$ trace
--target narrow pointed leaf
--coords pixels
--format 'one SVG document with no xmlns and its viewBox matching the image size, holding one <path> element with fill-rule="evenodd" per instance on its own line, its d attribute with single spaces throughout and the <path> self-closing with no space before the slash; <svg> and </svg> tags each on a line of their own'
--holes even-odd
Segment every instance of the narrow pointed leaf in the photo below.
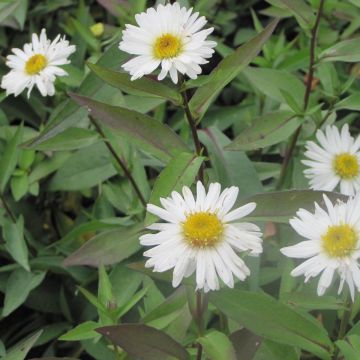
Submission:
<svg viewBox="0 0 360 360">
<path fill-rule="evenodd" d="M 164 162 L 168 162 L 172 157 L 182 152 L 189 152 L 189 150 L 178 135 L 166 125 L 146 115 L 120 107 L 111 106 L 77 94 L 71 94 L 72 98 L 82 106 L 86 107 L 97 120 L 102 124 L 112 129 L 128 139 L 138 146 L 143 150 L 147 151 Z"/>
<path fill-rule="evenodd" d="M 123 324 L 121 325 L 117 325 L 98 328 L 97 331 L 101 334 L 109 339 L 114 343 L 122 348 L 133 357 L 145 360 L 154 360 L 165 359 L 170 356 L 180 360 L 189 360 L 190 357 L 187 351 L 177 342 L 164 332 L 148 326 L 139 324 Z"/>
<path fill-rule="evenodd" d="M 257 205 L 256 209 L 250 215 L 247 219 L 257 221 L 264 221 L 283 222 L 287 223 L 290 218 L 294 216 L 299 209 L 302 208 L 313 212 L 315 208 L 313 202 L 317 202 L 321 207 L 325 206 L 323 198 L 323 194 L 327 195 L 333 203 L 339 200 L 346 201 L 347 196 L 332 192 L 305 190 L 287 190 L 289 191 L 273 192 L 259 194 L 249 197 L 241 201 L 241 203 L 255 202 Z"/>
<path fill-rule="evenodd" d="M 248 42 L 240 47 L 233 53 L 222 60 L 218 66 L 214 69 L 210 75 L 210 81 L 203 86 L 197 89 L 197 90 L 191 99 L 189 105 L 194 118 L 201 119 L 204 114 L 211 104 L 219 94 L 224 87 L 228 84 L 257 56 L 265 42 L 268 40 L 275 28 L 279 20 L 275 19 L 259 34 Z"/>
<path fill-rule="evenodd" d="M 240 150 L 245 151 L 254 150 L 273 145 L 288 139 L 291 134 L 300 126 L 300 120 L 292 112 L 286 111 L 279 111 L 270 113 L 257 118 L 251 126 L 240 133 L 240 135 L 235 138 L 232 143 L 225 147 L 226 150 L 232 150 L 236 151 Z"/>
<path fill-rule="evenodd" d="M 215 292 L 210 295 L 210 301 L 229 317 L 259 336 L 284 344 L 299 347 L 316 355 L 321 359 L 331 360 L 332 343 L 326 331 L 319 322 L 309 318 L 309 315 L 304 316 L 273 298 L 263 293 L 254 293 L 246 291 L 230 289 L 227 289 L 220 292 Z"/>
<path fill-rule="evenodd" d="M 116 71 L 90 63 L 88 63 L 88 67 L 100 78 L 110 85 L 120 89 L 130 94 L 142 96 L 151 96 L 160 97 L 171 101 L 176 104 L 181 104 L 182 100 L 181 96 L 178 91 L 165 85 L 158 81 L 151 79 L 147 77 L 143 77 L 134 81 L 130 80 L 130 75 L 127 73 Z"/>
</svg>

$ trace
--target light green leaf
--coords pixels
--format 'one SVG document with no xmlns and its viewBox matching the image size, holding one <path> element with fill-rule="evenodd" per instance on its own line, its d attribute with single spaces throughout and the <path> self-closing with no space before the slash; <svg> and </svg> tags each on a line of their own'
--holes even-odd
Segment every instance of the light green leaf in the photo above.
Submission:
<svg viewBox="0 0 360 360">
<path fill-rule="evenodd" d="M 236 354 L 232 344 L 228 337 L 224 334 L 218 331 L 213 331 L 200 338 L 199 337 L 198 342 L 202 345 L 207 357 L 211 360 L 225 360 L 223 359 L 232 360 L 237 360 Z"/>
<path fill-rule="evenodd" d="M 99 327 L 99 324 L 93 321 L 87 321 L 85 322 L 80 324 L 63 335 L 59 337 L 59 340 L 64 341 L 79 341 L 87 339 L 91 339 L 97 337 L 98 333 L 95 332 L 95 329 Z"/>
<path fill-rule="evenodd" d="M 94 143 L 99 139 L 99 135 L 95 132 L 87 129 L 79 128 L 72 127 L 47 140 L 44 141 L 39 144 L 28 146 L 33 149 L 47 151 L 53 151 L 74 150 L 89 146 Z"/>
<path fill-rule="evenodd" d="M 358 360 L 360 357 L 360 336 L 356 335 L 351 335 L 347 337 L 347 341 L 345 340 L 340 340 L 336 341 L 336 345 L 341 351 L 341 352 L 344 356 L 344 360 Z"/>
<path fill-rule="evenodd" d="M 321 62 L 333 61 L 352 62 L 360 62 L 360 38 L 354 38 L 352 39 L 339 42 L 335 45 L 330 47 L 325 50 L 320 54 L 319 58 Z"/>
<path fill-rule="evenodd" d="M 117 263 L 130 256 L 140 249 L 139 238 L 141 234 L 141 228 L 138 226 L 130 228 L 122 228 L 101 233 L 89 240 L 79 249 L 65 259 L 64 264 L 66 266 L 85 265 L 98 267 L 101 264 L 106 265 Z"/>
<path fill-rule="evenodd" d="M 180 191 L 184 185 L 189 186 L 193 183 L 197 173 L 204 159 L 203 157 L 198 157 L 195 155 L 188 153 L 182 153 L 175 157 L 169 162 L 167 166 L 160 174 L 157 178 L 152 192 L 150 198 L 149 203 L 157 205 L 160 205 L 160 198 L 165 198 L 170 195 L 172 191 Z M 157 220 L 157 216 L 147 213 L 144 223 L 146 227 Z"/>
<path fill-rule="evenodd" d="M 160 97 L 171 101 L 175 104 L 182 104 L 182 98 L 179 92 L 176 90 L 167 86 L 160 82 L 146 77 L 142 77 L 142 78 L 135 81 L 130 81 L 130 75 L 127 73 L 116 71 L 103 67 L 94 64 L 88 63 L 89 68 L 100 78 L 109 84 L 126 92 L 133 95 L 142 96 L 151 96 Z"/>
<path fill-rule="evenodd" d="M 294 133 L 301 123 L 299 119 L 292 113 L 288 111 L 278 111 L 264 115 L 255 119 L 252 125 L 248 128 L 242 131 L 233 141 L 233 142 L 226 146 L 225 149 L 234 151 L 239 150 L 244 151 L 255 150 L 276 144 L 286 140 Z"/>
<path fill-rule="evenodd" d="M 0 159 L 0 192 L 3 193 L 6 185 L 11 176 L 12 172 L 15 170 L 18 158 L 19 150 L 18 145 L 21 143 L 23 134 L 23 127 L 21 124 L 17 129 L 15 134 L 11 140 L 7 144 L 4 151 L 2 156 Z"/>
<path fill-rule="evenodd" d="M 44 330 L 40 330 L 35 333 L 26 338 L 27 339 L 22 340 L 9 350 L 6 355 L 1 359 L 3 360 L 25 360 L 26 356 L 36 341 L 40 336 Z"/>
<path fill-rule="evenodd" d="M 199 136 L 201 141 L 206 147 L 210 155 L 210 160 L 216 177 L 210 181 L 219 181 L 223 187 L 236 185 L 240 189 L 239 196 L 242 198 L 262 191 L 262 185 L 252 163 L 248 158 L 246 154 L 242 152 L 233 152 L 224 150 L 224 147 L 230 143 L 230 140 L 220 131 L 215 126 L 199 131 Z"/>
<path fill-rule="evenodd" d="M 214 305 L 226 315 L 256 334 L 270 340 L 284 344 L 299 347 L 312 353 L 322 359 L 331 360 L 332 343 L 326 331 L 319 322 L 310 319 L 295 311 L 266 294 L 230 289 L 223 290 L 211 293 L 210 300 Z"/>
<path fill-rule="evenodd" d="M 28 250 L 26 242 L 24 236 L 24 220 L 22 216 L 20 216 L 16 223 L 7 220 L 2 224 L 3 228 L 2 229 L 3 237 L 5 240 L 5 247 L 6 249 L 17 263 L 19 263 L 25 270 L 30 271 L 28 259 Z"/>
<path fill-rule="evenodd" d="M 116 107 L 105 104 L 77 94 L 71 94 L 72 98 L 77 101 L 80 105 L 85 106 L 100 123 L 106 125 L 138 146 L 143 150 L 147 151 L 164 162 L 168 162 L 172 157 L 177 155 L 182 152 L 189 152 L 189 150 L 178 135 L 172 129 L 156 120 L 146 115 L 120 107 Z"/>
<path fill-rule="evenodd" d="M 296 292 L 286 293 L 282 293 L 281 300 L 285 303 L 296 308 L 304 309 L 309 310 L 327 310 L 325 309 L 334 310 L 339 310 L 344 309 L 344 304 L 342 300 L 338 298 L 331 296 L 324 296 L 320 297 L 315 294 L 302 292 Z"/>
<path fill-rule="evenodd" d="M 99 278 L 98 285 L 98 298 L 99 302 L 103 304 L 106 307 L 112 302 L 114 301 L 114 296 L 113 296 L 111 283 L 104 266 L 101 263 L 98 269 Z"/>
<path fill-rule="evenodd" d="M 299 107 L 302 107 L 305 90 L 305 86 L 298 78 L 287 71 L 283 70 L 263 68 L 248 67 L 244 70 L 243 74 L 258 91 L 279 102 L 283 103 L 287 102 L 286 96 L 284 96 L 284 92 L 290 94 L 296 100 Z"/>
<path fill-rule="evenodd" d="M 4 305 L 3 309 L 2 316 L 7 316 L 21 305 L 27 298 L 30 292 L 39 285 L 43 280 L 45 276 L 46 272 L 28 272 L 23 269 L 16 269 L 9 277 L 6 285 Z"/>
<path fill-rule="evenodd" d="M 229 83 L 257 56 L 265 42 L 268 40 L 275 28 L 279 20 L 273 20 L 261 33 L 240 47 L 233 53 L 229 55 L 221 61 L 219 65 L 214 69 L 210 75 L 211 80 L 203 86 L 197 89 L 189 103 L 190 108 L 193 115 L 196 119 L 201 119 L 211 104 L 219 94 L 224 87 Z"/>
<path fill-rule="evenodd" d="M 115 175 L 117 172 L 115 168 L 112 164 L 112 158 L 107 148 L 103 142 L 100 142 L 79 150 L 74 154 L 64 163 L 62 165 L 50 182 L 48 189 L 52 191 L 64 190 L 69 191 L 81 190 L 85 188 L 90 188 L 99 184 L 105 180 Z"/>
<path fill-rule="evenodd" d="M 11 179 L 10 184 L 11 191 L 15 201 L 18 201 L 28 192 L 29 188 L 29 180 L 28 175 L 25 173 L 19 176 L 15 176 Z"/>
<path fill-rule="evenodd" d="M 340 101 L 341 102 L 336 103 L 334 108 L 337 110 L 344 109 L 356 111 L 360 111 L 360 93 L 355 93 L 347 97 Z"/>
<path fill-rule="evenodd" d="M 283 222 L 287 223 L 290 218 L 294 216 L 299 209 L 302 208 L 312 212 L 315 210 L 314 203 L 315 201 L 324 209 L 325 205 L 323 198 L 323 194 L 327 195 L 332 202 L 335 202 L 339 199 L 343 201 L 347 201 L 347 196 L 333 192 L 306 190 L 287 190 L 287 191 L 263 193 L 264 194 L 258 194 L 241 201 L 241 203 L 255 202 L 257 206 L 253 213 L 247 218 L 248 220 L 259 221 L 264 221 Z"/>
</svg>

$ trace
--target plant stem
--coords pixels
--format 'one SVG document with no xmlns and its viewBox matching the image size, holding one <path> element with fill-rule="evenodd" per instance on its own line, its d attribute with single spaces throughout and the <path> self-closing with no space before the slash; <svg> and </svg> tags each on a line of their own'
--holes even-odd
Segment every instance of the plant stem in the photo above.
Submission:
<svg viewBox="0 0 360 360">
<path fill-rule="evenodd" d="M 347 299 L 345 301 L 345 308 L 343 312 L 340 324 L 339 332 L 338 335 L 337 340 L 341 340 L 345 337 L 347 328 L 348 328 L 349 323 L 351 315 L 352 306 L 351 302 Z M 334 353 L 334 355 L 333 360 L 338 360 L 339 350 L 337 347 Z"/>
<path fill-rule="evenodd" d="M 311 31 L 310 56 L 308 75 L 306 84 L 306 88 L 304 96 L 303 107 L 303 111 L 305 112 L 308 106 L 310 97 L 313 78 L 314 74 L 315 58 L 316 43 L 318 30 L 323 10 L 325 0 L 320 0 L 320 2 L 315 23 Z M 301 132 L 302 124 L 297 129 L 292 137 L 289 145 L 286 150 L 277 186 L 276 189 L 281 189 L 283 185 L 289 164 L 296 146 L 298 138 Z"/>
<path fill-rule="evenodd" d="M 104 141 L 104 142 L 108 149 L 115 159 L 116 161 L 119 165 L 130 182 L 140 201 L 142 205 L 146 208 L 146 202 L 141 192 L 130 171 L 124 162 L 116 152 L 109 141 L 102 129 L 94 118 L 90 117 L 90 121 L 94 126 L 96 130 Z"/>
<path fill-rule="evenodd" d="M 181 92 L 181 94 L 183 99 L 183 103 L 185 112 L 191 131 L 197 155 L 201 156 L 203 149 L 198 136 L 196 122 L 191 113 L 189 106 L 186 90 L 185 90 Z M 199 169 L 198 176 L 199 180 L 204 183 L 204 168 L 203 164 L 202 164 Z"/>
<path fill-rule="evenodd" d="M 201 291 L 196 291 L 196 316 L 198 331 L 199 336 L 202 336 L 204 332 L 204 321 L 203 317 L 205 308 L 205 300 L 203 296 Z M 203 349 L 201 344 L 197 342 L 197 351 L 196 360 L 201 360 L 202 356 Z"/>
</svg>

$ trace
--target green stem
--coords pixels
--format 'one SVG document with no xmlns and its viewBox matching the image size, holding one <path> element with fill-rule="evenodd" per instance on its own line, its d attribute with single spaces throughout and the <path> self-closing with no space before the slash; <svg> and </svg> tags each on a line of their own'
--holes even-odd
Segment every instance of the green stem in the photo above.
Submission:
<svg viewBox="0 0 360 360">
<path fill-rule="evenodd" d="M 204 313 L 204 299 L 201 291 L 197 291 L 196 294 L 196 319 L 198 330 L 198 334 L 200 338 L 203 335 L 204 331 L 204 321 L 203 317 Z M 197 342 L 197 351 L 196 360 L 201 360 L 202 356 L 203 349 L 201 344 Z"/>
<path fill-rule="evenodd" d="M 349 325 L 350 317 L 351 319 L 352 304 L 348 298 L 348 295 L 347 298 L 344 303 L 345 304 L 345 308 L 343 312 L 340 324 L 339 332 L 338 335 L 337 340 L 341 340 L 345 337 L 347 329 Z M 339 350 L 340 349 L 336 348 L 333 358 L 333 360 L 337 360 L 339 355 Z"/>
<path fill-rule="evenodd" d="M 183 99 L 183 104 L 185 113 L 190 127 L 197 155 L 201 157 L 203 150 L 203 148 L 200 142 L 197 131 L 197 127 L 195 119 L 194 119 L 190 110 L 186 90 L 182 91 L 181 90 L 181 94 Z M 199 179 L 203 184 L 204 180 L 204 168 L 203 164 L 202 164 L 199 169 L 198 176 Z"/>
<path fill-rule="evenodd" d="M 130 171 L 127 167 L 126 165 L 117 153 L 107 138 L 105 134 L 102 129 L 96 121 L 96 120 L 91 117 L 90 116 L 90 121 L 94 126 L 96 130 L 104 141 L 105 144 L 112 155 L 130 182 L 142 205 L 146 208 L 146 202 L 139 188 Z"/>
<path fill-rule="evenodd" d="M 310 53 L 310 57 L 308 75 L 306 84 L 306 88 L 304 96 L 303 107 L 304 112 L 307 110 L 309 102 L 310 96 L 315 67 L 315 55 L 317 36 L 319 25 L 323 10 L 325 0 L 320 0 L 319 7 L 315 23 L 311 31 Z M 278 182 L 276 188 L 280 190 L 283 186 L 290 161 L 293 155 L 299 136 L 301 132 L 302 124 L 297 129 L 292 138 L 289 145 L 286 150 Z"/>
</svg>

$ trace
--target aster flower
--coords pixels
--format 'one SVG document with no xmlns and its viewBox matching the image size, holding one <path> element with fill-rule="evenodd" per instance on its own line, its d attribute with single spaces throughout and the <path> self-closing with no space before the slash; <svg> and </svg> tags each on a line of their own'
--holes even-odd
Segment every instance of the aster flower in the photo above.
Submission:
<svg viewBox="0 0 360 360">
<path fill-rule="evenodd" d="M 350 290 L 352 300 L 354 300 L 355 288 L 360 291 L 360 273 L 358 260 L 360 256 L 360 195 L 349 199 L 346 203 L 340 202 L 333 205 L 326 195 L 324 195 L 326 209 L 323 209 L 315 202 L 315 212 L 311 214 L 308 210 L 300 209 L 297 213 L 297 217 L 290 220 L 290 224 L 298 234 L 307 239 L 295 245 L 282 248 L 281 251 L 284 255 L 294 258 L 309 258 L 297 267 L 291 272 L 291 276 L 296 276 L 305 275 L 305 283 L 311 278 L 320 275 L 317 290 L 319 296 L 323 295 L 332 282 L 334 274 L 338 273 L 340 277 L 340 284 L 338 292 L 342 291 L 345 280 Z"/>
<path fill-rule="evenodd" d="M 28 98 L 34 86 L 36 85 L 42 96 L 53 96 L 55 92 L 54 83 L 56 76 L 66 76 L 67 72 L 58 66 L 70 63 L 67 57 L 75 51 L 75 45 L 69 45 L 69 42 L 59 35 L 51 42 L 47 37 L 45 29 L 42 29 L 40 36 L 34 33 L 32 36 L 32 42 L 24 45 L 23 50 L 16 48 L 12 49 L 13 54 L 7 56 L 6 65 L 11 68 L 10 72 L 2 78 L 1 87 L 6 90 L 7 95 L 12 94 L 18 96 L 23 90 L 28 88 Z"/>
<path fill-rule="evenodd" d="M 139 26 L 135 26 L 127 24 L 123 34 L 123 38 L 119 45 L 120 50 L 137 56 L 121 66 L 132 75 L 131 80 L 134 80 L 152 72 L 160 66 L 161 70 L 157 80 L 163 80 L 169 72 L 173 83 L 178 83 L 178 72 L 187 75 L 194 80 L 202 72 L 200 65 L 207 63 L 206 59 L 211 57 L 214 51 L 212 48 L 216 46 L 216 42 L 206 40 L 207 36 L 213 32 L 213 28 L 201 30 L 207 22 L 204 16 L 198 17 L 199 13 L 192 13 L 192 8 L 188 10 L 175 2 L 174 4 L 158 5 L 157 8 L 150 8 L 145 12 L 136 15 L 135 20 Z"/>
<path fill-rule="evenodd" d="M 307 141 L 305 156 L 309 159 L 301 161 L 310 168 L 304 171 L 305 176 L 310 179 L 310 187 L 315 190 L 333 191 L 340 183 L 340 192 L 346 195 L 354 195 L 360 188 L 360 136 L 355 140 L 350 134 L 348 124 L 342 126 L 341 133 L 336 126 L 327 126 L 324 132 L 319 129 L 315 135 L 320 145 L 312 141 Z"/>
<path fill-rule="evenodd" d="M 160 198 L 162 208 L 149 203 L 146 210 L 166 221 L 165 223 L 155 223 L 147 228 L 158 232 L 144 235 L 139 238 L 142 245 L 154 247 L 144 252 L 144 256 L 149 257 L 146 263 L 146 267 L 153 267 L 155 272 L 163 272 L 174 268 L 172 286 L 177 287 L 181 282 L 183 278 L 189 276 L 196 270 L 196 279 L 197 289 L 204 289 L 205 292 L 219 289 L 219 277 L 229 288 L 234 286 L 234 276 L 243 281 L 251 272 L 236 252 L 247 252 L 251 255 L 256 256 L 262 252 L 262 243 L 260 229 L 252 223 L 241 223 L 237 221 L 251 213 L 256 207 L 256 203 L 250 203 L 230 211 L 235 203 L 239 189 L 233 186 L 222 191 L 219 183 L 211 183 L 207 195 L 203 184 L 199 181 L 197 185 L 197 195 L 195 199 L 189 187 L 183 187 L 182 194 L 174 191 L 169 198 Z"/>
</svg>

